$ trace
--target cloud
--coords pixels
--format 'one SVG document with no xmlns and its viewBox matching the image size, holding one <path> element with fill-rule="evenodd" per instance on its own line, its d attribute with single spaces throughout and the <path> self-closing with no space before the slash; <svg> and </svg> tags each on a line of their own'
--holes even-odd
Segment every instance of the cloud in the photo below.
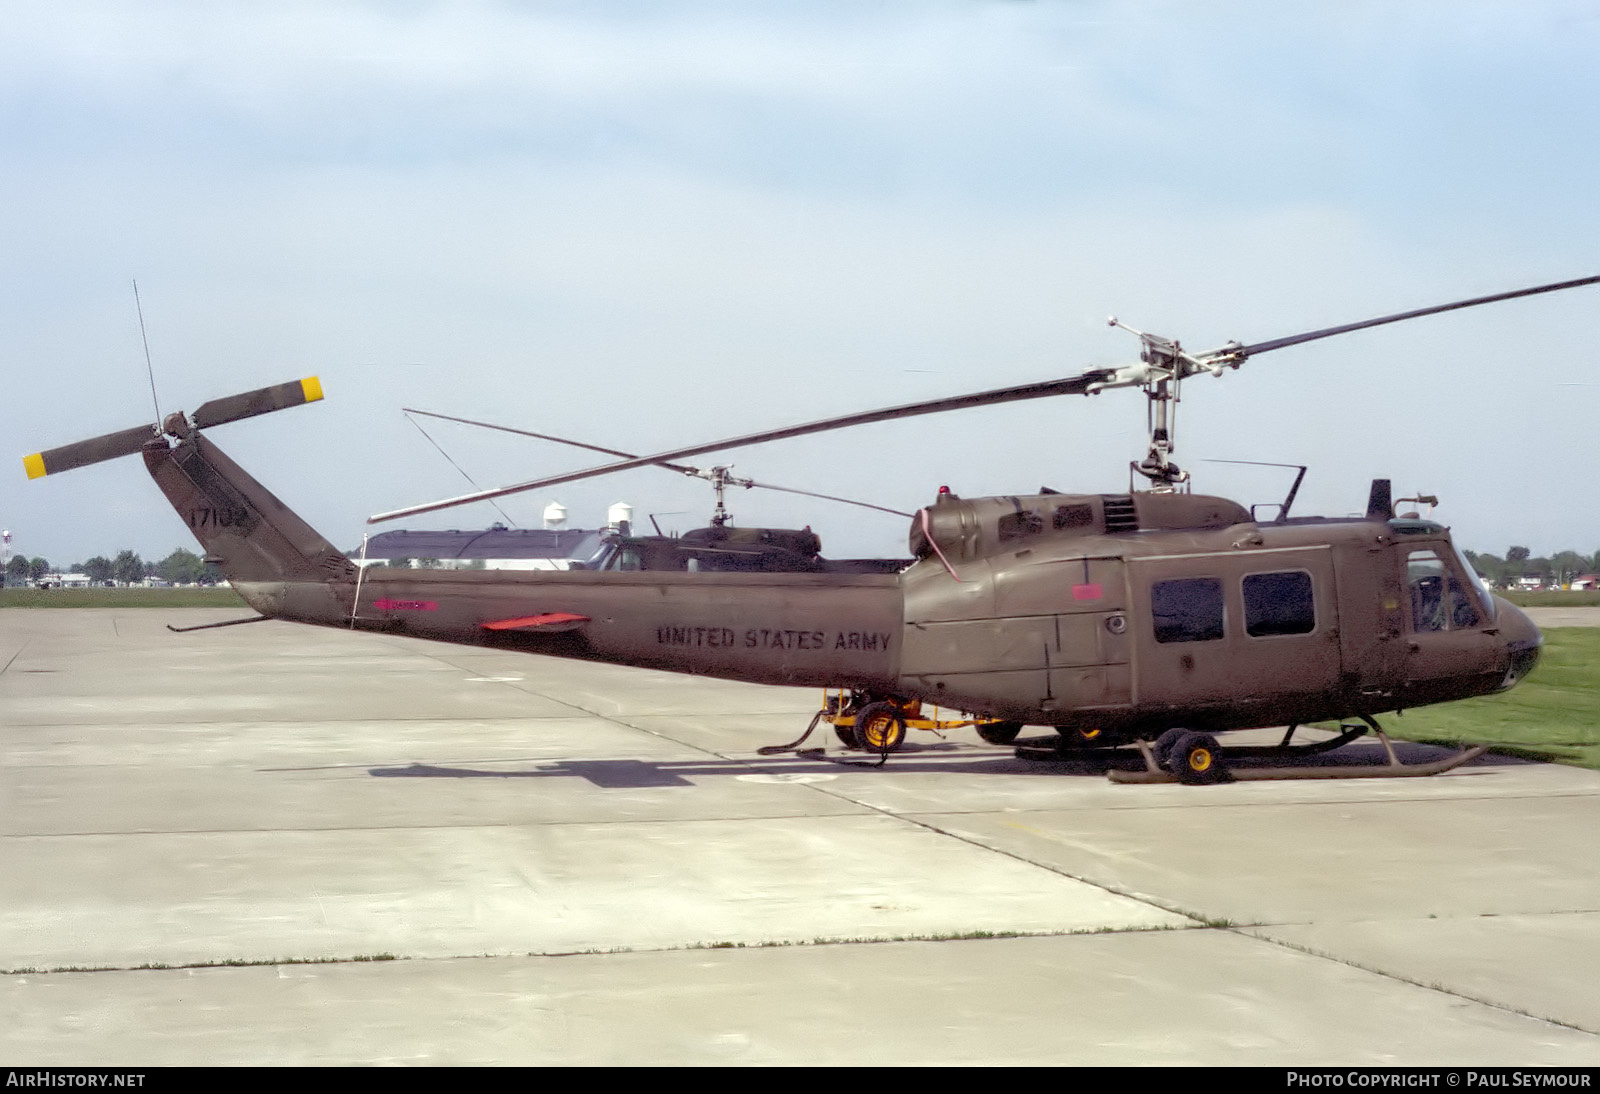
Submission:
<svg viewBox="0 0 1600 1094">
<path fill-rule="evenodd" d="M 325 376 L 328 404 L 230 428 L 219 440 L 337 542 L 355 542 L 365 513 L 461 492 L 461 480 L 398 414 L 412 404 L 628 447 L 656 448 L 869 407 L 1055 376 L 1131 357 L 1132 339 L 1103 325 L 1106 313 L 1204 349 L 1592 271 L 1595 237 L 1596 24 L 1584 6 L 1151 4 L 469 5 L 309 4 L 69 4 L 16 12 L 0 45 L 0 362 L 28 388 L 0 411 L 19 453 L 137 422 L 150 402 L 128 281 L 140 280 L 163 401 L 171 407 L 316 371 Z M 1305 508 L 1358 509 L 1375 473 L 1445 496 L 1469 545 L 1491 548 L 1537 524 L 1562 548 L 1591 538 L 1595 487 L 1569 475 L 1585 403 L 1557 384 L 1584 375 L 1591 310 L 1574 293 L 1288 351 L 1185 389 L 1179 456 L 1207 489 L 1282 492 L 1202 457 L 1311 461 Z M 1142 449 L 1143 406 L 1126 393 L 905 423 L 729 455 L 754 478 L 909 508 L 947 481 L 963 493 L 1121 489 Z M 8 523 L 55 555 L 168 551 L 181 535 L 133 461 L 40 484 L 0 483 Z M 755 493 L 741 498 L 741 520 L 814 525 L 845 554 L 900 551 L 900 524 Z M 561 493 L 578 522 L 622 496 L 646 511 L 710 509 L 700 487 L 644 472 Z M 440 435 L 487 484 L 578 465 L 570 452 Z"/>
</svg>

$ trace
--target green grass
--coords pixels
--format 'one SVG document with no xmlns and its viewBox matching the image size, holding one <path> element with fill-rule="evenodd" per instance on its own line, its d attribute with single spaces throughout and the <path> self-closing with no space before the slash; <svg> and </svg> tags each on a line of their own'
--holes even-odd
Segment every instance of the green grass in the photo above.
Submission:
<svg viewBox="0 0 1600 1094">
<path fill-rule="evenodd" d="M 8 588 L 0 590 L 0 608 L 179 608 L 202 607 L 244 607 L 244 600 L 230 587 L 225 585 L 209 588 L 114 588 L 54 589 Z"/>
<path fill-rule="evenodd" d="M 1600 627 L 1547 628 L 1543 656 L 1531 675 L 1507 693 L 1405 711 L 1404 716 L 1383 719 L 1386 728 L 1395 736 L 1419 742 L 1459 745 L 1487 744 L 1502 752 L 1600 770 Z"/>
<path fill-rule="evenodd" d="M 1537 592 L 1508 591 L 1495 593 L 1520 607 L 1571 607 L 1600 606 L 1600 590 L 1557 590 Z"/>
<path fill-rule="evenodd" d="M 22 967 L 0 971 L 0 975 L 38 975 L 58 973 L 150 971 L 217 968 L 357 963 L 403 960 L 390 952 L 346 957 L 292 958 L 268 959 L 232 959 L 172 964 L 160 962 L 149 962 L 134 966 L 103 965 L 91 966 Z"/>
</svg>

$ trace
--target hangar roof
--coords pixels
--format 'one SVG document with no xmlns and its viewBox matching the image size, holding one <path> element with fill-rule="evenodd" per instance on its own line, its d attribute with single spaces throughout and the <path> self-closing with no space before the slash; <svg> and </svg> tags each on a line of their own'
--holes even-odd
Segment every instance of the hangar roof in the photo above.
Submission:
<svg viewBox="0 0 1600 1094">
<path fill-rule="evenodd" d="M 512 529 L 494 527 L 482 530 L 388 531 L 374 536 L 368 541 L 366 556 L 373 559 L 418 558 L 459 559 L 506 559 L 587 558 L 598 549 L 600 532 L 591 530 L 573 529 Z"/>
</svg>

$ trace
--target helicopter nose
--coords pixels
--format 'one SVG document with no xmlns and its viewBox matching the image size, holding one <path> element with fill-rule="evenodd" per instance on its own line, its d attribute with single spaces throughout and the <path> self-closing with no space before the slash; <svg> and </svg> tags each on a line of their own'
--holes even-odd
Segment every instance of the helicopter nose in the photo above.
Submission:
<svg viewBox="0 0 1600 1094">
<path fill-rule="evenodd" d="M 1506 690 L 1514 686 L 1529 674 L 1537 663 L 1542 650 L 1543 638 L 1537 627 L 1521 609 L 1502 598 L 1496 596 L 1497 619 L 1503 643 L 1503 650 L 1506 672 L 1499 690 Z"/>
</svg>

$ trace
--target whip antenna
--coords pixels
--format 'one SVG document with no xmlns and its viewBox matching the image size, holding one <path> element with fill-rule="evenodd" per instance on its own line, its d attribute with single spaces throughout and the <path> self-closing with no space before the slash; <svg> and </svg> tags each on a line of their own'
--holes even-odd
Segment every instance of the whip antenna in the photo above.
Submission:
<svg viewBox="0 0 1600 1094">
<path fill-rule="evenodd" d="M 153 367 L 138 291 L 136 278 L 132 283 L 136 302 L 136 306 L 147 365 L 147 373 L 149 380 L 155 412 L 155 419 L 157 430 L 161 427 L 162 417 L 159 406 L 153 375 Z"/>
</svg>

